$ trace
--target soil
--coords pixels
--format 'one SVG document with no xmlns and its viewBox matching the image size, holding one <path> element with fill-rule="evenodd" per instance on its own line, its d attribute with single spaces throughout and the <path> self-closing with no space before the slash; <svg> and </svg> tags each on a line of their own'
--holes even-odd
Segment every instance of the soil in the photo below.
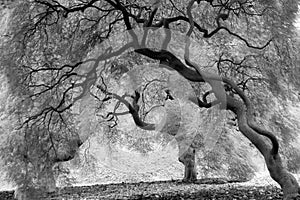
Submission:
<svg viewBox="0 0 300 200">
<path fill-rule="evenodd" d="M 123 200 L 127 199 L 144 200 L 148 199 L 163 200 L 221 200 L 277 200 L 282 199 L 282 194 L 281 189 L 273 185 L 263 186 L 256 186 L 239 183 L 230 182 L 220 179 L 201 179 L 194 183 L 186 183 L 179 180 L 149 182 L 129 183 L 110 184 L 86 186 L 79 186 L 60 188 L 55 193 L 51 193 L 39 199 L 52 200 L 94 200 L 98 199 L 109 200 Z M 0 200 L 13 200 L 13 191 L 5 191 L 0 193 Z"/>
</svg>

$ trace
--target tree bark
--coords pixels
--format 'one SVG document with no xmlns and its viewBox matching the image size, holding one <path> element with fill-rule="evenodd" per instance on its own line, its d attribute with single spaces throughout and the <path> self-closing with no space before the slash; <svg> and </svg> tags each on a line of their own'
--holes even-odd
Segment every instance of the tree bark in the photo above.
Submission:
<svg viewBox="0 0 300 200">
<path fill-rule="evenodd" d="M 270 175 L 281 187 L 283 191 L 284 196 L 284 200 L 290 200 L 298 198 L 296 197 L 300 198 L 300 188 L 298 183 L 294 176 L 287 171 L 284 167 L 283 165 L 279 154 L 275 155 L 277 156 L 268 155 L 264 156 Z"/>
<path fill-rule="evenodd" d="M 14 198 L 20 200 L 38 200 L 43 199 L 45 198 L 45 194 L 51 193 L 56 191 L 56 186 L 55 179 L 53 173 L 54 172 L 50 169 L 46 169 L 44 174 L 41 175 L 41 177 L 39 177 L 39 180 L 42 180 L 40 185 L 37 188 L 30 186 L 17 187 L 14 192 Z"/>
<path fill-rule="evenodd" d="M 180 126 L 180 118 L 176 119 L 176 115 L 181 114 L 179 113 L 170 111 L 167 115 L 172 115 L 167 117 L 168 120 L 160 130 L 167 133 L 172 136 L 174 136 L 177 142 L 179 149 L 179 155 L 178 160 L 185 165 L 184 176 L 183 181 L 194 182 L 197 178 L 195 159 L 195 148 L 185 141 L 189 141 L 188 135 L 182 134 L 178 135 L 178 130 Z M 109 93 L 112 96 L 117 99 L 121 102 L 128 108 L 129 112 L 133 118 L 136 125 L 142 129 L 147 130 L 156 130 L 157 125 L 145 122 L 140 118 L 138 112 L 140 107 L 137 105 L 140 95 L 136 90 L 134 95 L 132 104 L 117 94 Z M 179 120 L 177 124 L 171 121 L 175 119 Z M 171 127 L 170 125 L 171 122 Z"/>
<path fill-rule="evenodd" d="M 179 161 L 179 162 L 183 163 L 184 167 L 185 167 L 184 172 L 184 176 L 183 181 L 188 182 L 193 182 L 197 180 L 197 175 L 195 161 L 195 149 L 191 147 L 188 148 L 188 149 L 183 152 L 180 152 L 180 149 L 179 151 L 180 155 L 178 159 Z"/>
<path fill-rule="evenodd" d="M 272 149 L 272 147 L 265 142 L 264 138 L 255 131 L 248 125 L 247 120 L 247 116 L 245 108 L 243 102 L 237 100 L 229 96 L 227 98 L 227 108 L 233 112 L 237 115 L 238 122 L 238 126 L 243 135 L 247 137 L 256 147 L 260 151 L 264 157 L 265 161 L 271 177 L 280 185 L 283 191 L 283 196 L 285 200 L 292 200 L 299 197 L 300 192 L 300 188 L 298 183 L 294 176 L 287 171 L 283 165 L 280 155 L 277 152 L 274 156 Z"/>
<path fill-rule="evenodd" d="M 186 61 L 190 67 L 194 68 L 194 70 L 190 69 L 171 53 L 165 50 L 155 51 L 146 48 L 135 50 L 136 52 L 156 60 L 160 60 L 161 63 L 170 67 L 175 70 L 185 78 L 190 81 L 195 82 L 206 82 L 211 85 L 217 81 L 225 83 L 232 87 L 232 88 L 242 100 L 239 100 L 228 95 L 226 95 L 226 102 L 222 101 L 219 96 L 218 91 L 213 91 L 218 101 L 226 104 L 226 109 L 231 111 L 236 114 L 238 121 L 238 126 L 241 133 L 251 141 L 264 157 L 267 167 L 272 178 L 281 186 L 284 195 L 284 199 L 291 200 L 300 195 L 300 188 L 298 183 L 294 176 L 287 171 L 283 165 L 280 156 L 278 152 L 279 146 L 277 139 L 273 134 L 262 128 L 257 125 L 252 118 L 253 109 L 251 103 L 244 93 L 244 92 L 240 90 L 234 82 L 227 78 L 223 78 L 212 74 L 208 74 L 202 71 L 187 59 Z M 212 103 L 202 102 L 198 99 L 199 102 L 192 101 L 201 107 L 210 107 L 214 105 Z M 272 145 L 265 141 L 266 137 L 272 142 Z"/>
<path fill-rule="evenodd" d="M 15 199 L 22 200 L 37 200 L 44 199 L 46 194 L 48 194 L 56 191 L 56 182 L 52 169 L 55 163 L 60 162 L 62 162 L 70 160 L 74 158 L 79 148 L 83 143 L 80 139 L 79 137 L 74 137 L 62 145 L 58 144 L 57 145 L 55 153 L 51 154 L 52 159 L 47 163 L 47 167 L 45 167 L 41 173 L 38 173 L 38 177 L 36 179 L 38 183 L 33 186 L 29 186 L 25 183 L 24 186 L 18 187 L 15 189 L 14 194 Z"/>
</svg>

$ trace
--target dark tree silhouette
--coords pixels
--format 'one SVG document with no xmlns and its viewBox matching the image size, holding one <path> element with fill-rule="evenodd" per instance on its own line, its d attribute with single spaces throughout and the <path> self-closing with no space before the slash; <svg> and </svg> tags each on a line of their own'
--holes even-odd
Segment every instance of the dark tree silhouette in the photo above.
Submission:
<svg viewBox="0 0 300 200">
<path fill-rule="evenodd" d="M 8 11 L 10 15 L 7 32 L 7 38 L 3 39 L 1 50 L 3 54 L 1 61 L 3 72 L 7 75 L 11 93 L 16 99 L 13 115 L 19 125 L 16 131 L 25 138 L 18 145 L 23 147 L 23 157 L 17 158 L 25 161 L 27 168 L 42 157 L 47 159 L 43 161 L 49 170 L 55 163 L 72 159 L 82 142 L 74 124 L 74 115 L 72 109 L 87 96 L 92 96 L 98 101 L 99 109 L 113 100 L 117 101 L 115 109 L 103 117 L 109 122 L 117 122 L 117 115 L 131 115 L 136 125 L 144 130 L 156 130 L 157 125 L 146 121 L 140 115 L 141 91 L 137 90 L 132 94 L 119 95 L 110 91 L 105 74 L 111 59 L 127 51 L 132 51 L 156 62 L 162 67 L 177 71 L 182 77 L 191 82 L 207 83 L 212 89 L 197 97 L 190 97 L 189 101 L 202 108 L 218 106 L 235 114 L 240 132 L 249 139 L 264 157 L 271 177 L 280 184 L 286 199 L 293 199 L 300 191 L 297 181 L 284 167 L 279 152 L 279 143 L 274 134 L 260 126 L 254 115 L 255 109 L 251 100 L 246 94 L 255 89 L 253 83 L 266 81 L 267 77 L 258 77 L 252 74 L 259 73 L 264 74 L 264 67 L 256 67 L 267 63 L 272 64 L 272 60 L 281 52 L 273 54 L 269 53 L 278 47 L 282 44 L 287 44 L 287 50 L 293 39 L 293 27 L 292 23 L 296 16 L 298 1 L 294 0 L 290 1 L 214 0 L 197 0 L 183 1 L 171 0 L 148 3 L 142 1 L 100 0 L 78 1 L 30 0 L 32 1 L 15 1 L 12 9 Z M 218 69 L 218 74 L 208 73 L 191 57 L 193 40 L 207 41 L 215 48 L 218 59 L 214 62 Z M 196 181 L 195 160 L 195 147 L 192 143 L 178 159 L 185 165 L 185 181 Z M 168 46 L 173 40 L 172 31 L 178 31 L 185 35 L 184 50 L 180 56 L 169 50 Z M 122 32 L 129 38 L 116 48 L 108 47 L 97 51 L 93 50 L 113 35 Z M 148 37 L 157 30 L 162 30 L 163 38 L 158 45 L 152 47 Z M 238 46 L 242 59 L 237 59 L 231 52 L 230 41 Z M 128 111 L 124 113 L 116 113 L 120 104 L 125 105 Z M 167 90 L 167 100 L 174 100 L 170 90 Z M 286 52 L 286 59 L 296 60 Z M 27 182 L 22 192 L 29 191 Z M 19 199 L 34 198 L 20 195 Z M 180 145 L 182 137 L 175 137 Z M 284 66 L 292 70 L 292 64 Z M 168 133 L 176 136 L 176 131 Z M 208 97 L 215 98 L 211 102 Z M 27 141 L 36 141 L 31 144 Z M 23 178 L 19 183 L 24 183 Z"/>
</svg>

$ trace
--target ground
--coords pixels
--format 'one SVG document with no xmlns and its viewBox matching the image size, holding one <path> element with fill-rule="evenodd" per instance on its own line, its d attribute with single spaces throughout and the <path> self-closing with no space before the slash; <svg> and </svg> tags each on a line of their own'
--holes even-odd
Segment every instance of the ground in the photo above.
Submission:
<svg viewBox="0 0 300 200">
<path fill-rule="evenodd" d="M 282 194 L 281 189 L 273 185 L 261 186 L 250 185 L 243 183 L 230 183 L 221 179 L 202 179 L 194 183 L 184 183 L 179 180 L 148 182 L 130 183 L 108 184 L 102 185 L 82 186 L 61 188 L 55 193 L 50 194 L 40 199 L 51 200 L 101 200 L 132 199 L 139 200 L 137 199 L 175 200 L 202 200 L 206 199 L 215 200 L 271 200 L 282 199 Z M 0 200 L 13 200 L 13 192 L 0 192 Z"/>
</svg>

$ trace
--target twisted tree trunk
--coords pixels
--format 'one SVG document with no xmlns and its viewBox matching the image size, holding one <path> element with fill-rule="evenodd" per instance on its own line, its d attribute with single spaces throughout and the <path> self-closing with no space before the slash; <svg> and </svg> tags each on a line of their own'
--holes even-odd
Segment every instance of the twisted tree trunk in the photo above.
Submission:
<svg viewBox="0 0 300 200">
<path fill-rule="evenodd" d="M 295 198 L 299 195 L 300 191 L 299 185 L 294 176 L 287 171 L 284 167 L 280 156 L 278 152 L 274 154 L 273 145 L 272 147 L 265 142 L 264 138 L 251 128 L 248 124 L 247 116 L 247 112 L 244 105 L 241 101 L 235 99 L 227 95 L 227 108 L 236 114 L 238 122 L 238 126 L 243 135 L 247 137 L 256 147 L 260 151 L 264 157 L 265 161 L 271 177 L 280 185 L 283 191 L 284 197 L 286 200 Z"/>
<path fill-rule="evenodd" d="M 44 199 L 46 194 L 51 193 L 56 191 L 56 183 L 52 168 L 56 164 L 54 163 L 62 162 L 70 160 L 74 158 L 79 148 L 83 143 L 79 137 L 75 137 L 71 139 L 67 143 L 61 144 L 54 144 L 58 146 L 55 151 L 50 153 L 51 158 L 48 163 L 44 165 L 38 162 L 35 164 L 40 165 L 42 172 L 37 172 L 38 176 L 34 178 L 38 182 L 34 186 L 30 184 L 30 186 L 25 183 L 21 186 L 17 187 L 14 192 L 15 199 L 22 200 L 37 200 Z M 27 175 L 31 177 L 31 174 Z"/>
<path fill-rule="evenodd" d="M 188 182 L 193 182 L 197 180 L 197 175 L 195 161 L 195 152 L 196 152 L 194 148 L 190 147 L 182 153 L 179 157 L 178 160 L 182 163 L 183 163 L 185 167 L 184 172 L 184 176 L 183 181 Z"/>
<path fill-rule="evenodd" d="M 183 181 L 190 182 L 194 182 L 197 178 L 196 166 L 195 161 L 195 154 L 196 152 L 194 147 L 190 144 L 185 142 L 189 140 L 189 136 L 184 133 L 178 134 L 178 131 L 180 127 L 180 112 L 178 114 L 178 107 L 177 110 L 168 110 L 167 115 L 168 113 L 167 121 L 165 122 L 163 127 L 160 127 L 160 131 L 165 132 L 175 138 L 177 142 L 179 150 L 179 155 L 178 159 L 184 166 L 184 174 Z M 139 113 L 139 109 L 138 102 L 141 95 L 135 90 L 135 96 L 132 96 L 134 102 L 129 103 L 126 99 L 118 95 L 113 93 L 109 93 L 104 90 L 102 91 L 107 93 L 107 94 L 123 103 L 128 109 L 136 125 L 140 128 L 146 130 L 156 130 L 157 126 L 158 125 L 145 122 L 140 118 Z M 174 123 L 174 119 L 176 119 L 175 121 Z"/>
<path fill-rule="evenodd" d="M 274 135 L 268 131 L 258 126 L 254 121 L 252 115 L 253 111 L 252 104 L 246 96 L 243 91 L 240 90 L 234 82 L 227 78 L 223 78 L 212 74 L 205 73 L 198 67 L 188 59 L 188 52 L 186 52 L 185 59 L 186 64 L 195 69 L 194 70 L 190 69 L 171 53 L 165 50 L 155 51 L 146 48 L 135 50 L 136 52 L 153 59 L 160 60 L 160 63 L 168 66 L 175 70 L 189 81 L 196 82 L 206 82 L 211 85 L 214 94 L 217 100 L 208 104 L 205 98 L 202 102 L 200 99 L 189 99 L 200 107 L 211 107 L 218 103 L 225 104 L 224 108 L 231 111 L 237 115 L 238 125 L 240 132 L 251 141 L 264 157 L 268 169 L 271 177 L 281 186 L 284 195 L 284 199 L 289 200 L 295 199 L 300 193 L 300 188 L 298 183 L 294 176 L 287 171 L 284 167 L 278 151 L 279 147 L 278 141 Z M 233 89 L 241 100 L 239 100 L 227 94 L 225 100 L 222 94 L 219 93 L 218 87 L 215 87 L 216 82 L 219 82 L 227 84 Z M 265 141 L 266 137 L 271 140 L 271 145 Z"/>
<path fill-rule="evenodd" d="M 45 194 L 51 193 L 56 191 L 56 185 L 55 180 L 52 169 L 51 170 L 52 166 L 51 164 L 50 169 L 45 170 L 45 173 L 40 175 L 39 180 L 43 180 L 41 184 L 40 184 L 38 188 L 24 185 L 25 186 L 18 187 L 15 189 L 14 194 L 14 198 L 20 200 L 39 200 L 44 198 L 45 196 Z"/>
</svg>

